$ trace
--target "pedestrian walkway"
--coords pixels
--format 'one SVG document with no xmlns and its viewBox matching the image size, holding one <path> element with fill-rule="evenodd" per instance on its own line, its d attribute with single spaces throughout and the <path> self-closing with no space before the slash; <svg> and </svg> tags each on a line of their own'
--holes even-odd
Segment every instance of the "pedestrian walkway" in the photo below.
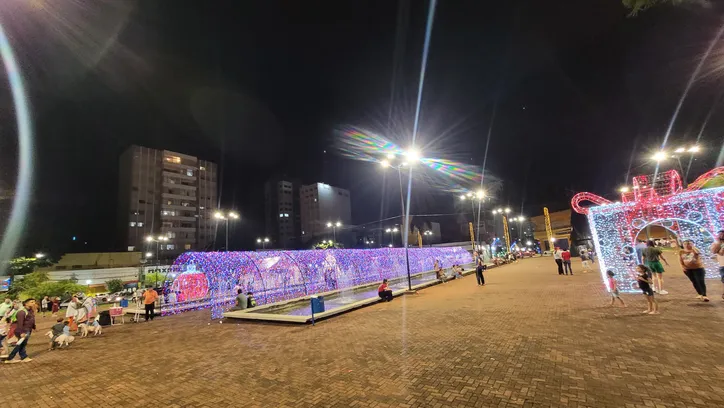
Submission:
<svg viewBox="0 0 724 408">
<path fill-rule="evenodd" d="M 194 312 L 144 323 L 115 326 L 98 339 L 82 339 L 67 350 L 41 353 L 40 335 L 31 342 L 32 363 L 2 367 L 1 377 L 11 382 L 2 389 L 7 406 L 67 407 L 81 402 L 88 406 L 148 406 L 149 397 L 156 406 L 185 407 L 598 407 L 724 407 L 724 308 L 719 281 L 708 280 L 711 303 L 700 302 L 686 277 L 672 266 L 666 273 L 668 296 L 659 296 L 661 315 L 641 315 L 645 305 L 641 294 L 623 294 L 629 308 L 608 308 L 609 298 L 598 273 L 580 273 L 580 262 L 574 261 L 575 276 L 559 276 L 552 258 L 533 258 L 486 271 L 486 287 L 476 286 L 474 275 L 362 309 L 310 326 L 225 322 L 209 322 L 209 311 Z"/>
</svg>

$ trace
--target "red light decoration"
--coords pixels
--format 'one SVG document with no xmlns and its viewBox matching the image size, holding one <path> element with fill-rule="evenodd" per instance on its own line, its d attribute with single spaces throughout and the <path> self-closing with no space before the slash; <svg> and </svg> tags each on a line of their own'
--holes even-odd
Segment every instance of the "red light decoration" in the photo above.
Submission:
<svg viewBox="0 0 724 408">
<path fill-rule="evenodd" d="M 635 268 L 639 261 L 635 249 L 636 240 L 640 232 L 650 225 L 663 227 L 681 240 L 690 238 L 702 252 L 706 253 L 714 238 L 716 232 L 724 227 L 724 187 L 699 190 L 705 183 L 718 175 L 724 174 L 724 166 L 712 170 L 701 176 L 684 191 L 679 173 L 673 170 L 653 175 L 638 176 L 633 178 L 633 191 L 622 193 L 622 202 L 616 204 L 592 193 L 580 193 L 575 195 L 571 202 L 572 209 L 581 214 L 587 215 L 597 253 L 599 257 L 602 280 L 606 278 L 605 274 L 608 269 L 614 270 L 620 288 L 629 291 L 636 291 Z M 703 257 L 708 278 L 718 277 L 718 264 L 710 257 Z M 582 201 L 590 201 L 597 205 L 586 207 L 580 206 Z"/>
</svg>

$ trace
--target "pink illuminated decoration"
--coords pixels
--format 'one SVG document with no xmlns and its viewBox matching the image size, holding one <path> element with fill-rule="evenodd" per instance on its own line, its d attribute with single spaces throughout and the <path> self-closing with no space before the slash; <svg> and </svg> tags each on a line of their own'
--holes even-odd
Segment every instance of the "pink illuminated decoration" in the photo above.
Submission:
<svg viewBox="0 0 724 408">
<path fill-rule="evenodd" d="M 663 227 L 680 240 L 691 239 L 697 248 L 706 253 L 714 238 L 716 232 L 724 227 L 724 187 L 705 189 L 700 189 L 709 179 L 724 173 L 724 167 L 718 167 L 700 177 L 684 191 L 679 173 L 673 170 L 653 175 L 638 176 L 633 178 L 633 190 L 622 193 L 621 203 L 613 203 L 601 197 L 588 193 L 579 193 L 574 196 L 571 203 L 573 210 L 581 214 L 587 215 L 600 265 L 602 277 L 605 282 L 605 274 L 608 269 L 614 270 L 620 288 L 629 291 L 636 291 L 635 268 L 638 262 L 635 245 L 640 232 L 650 225 Z M 703 260 L 708 278 L 719 277 L 717 262 L 707 255 Z M 590 201 L 597 205 L 586 207 L 580 206 L 582 201 Z M 679 268 L 675 259 L 669 261 L 673 268 Z"/>
<path fill-rule="evenodd" d="M 392 279 L 406 276 L 405 250 L 401 248 L 383 248 L 379 249 L 342 249 L 295 251 L 231 252 L 187 252 L 178 257 L 171 269 L 178 277 L 165 292 L 176 294 L 175 301 L 162 303 L 161 311 L 163 315 L 179 313 L 184 311 L 211 308 L 213 318 L 220 318 L 225 310 L 233 305 L 237 290 L 253 293 L 258 305 L 266 304 L 378 282 L 385 278 Z M 412 274 L 433 270 L 435 260 L 439 260 L 444 268 L 471 262 L 469 251 L 459 247 L 441 248 L 409 248 L 409 265 Z"/>
</svg>

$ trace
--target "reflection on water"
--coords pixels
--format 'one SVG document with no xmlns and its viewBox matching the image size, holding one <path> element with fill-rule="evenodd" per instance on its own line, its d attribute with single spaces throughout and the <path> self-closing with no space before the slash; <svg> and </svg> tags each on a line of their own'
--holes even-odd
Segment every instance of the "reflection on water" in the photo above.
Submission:
<svg viewBox="0 0 724 408">
<path fill-rule="evenodd" d="M 378 298 L 378 293 L 377 291 L 379 283 L 363 287 L 352 290 L 348 290 L 330 295 L 324 296 L 325 310 L 330 310 L 342 307 L 363 300 L 371 298 Z M 309 298 L 277 307 L 273 307 L 257 311 L 257 313 L 276 314 L 299 316 L 311 316 L 311 307 Z M 413 286 L 437 280 L 434 272 L 427 272 L 422 274 L 412 277 L 411 282 Z M 389 287 L 394 291 L 406 289 L 408 285 L 406 277 L 391 283 Z"/>
</svg>

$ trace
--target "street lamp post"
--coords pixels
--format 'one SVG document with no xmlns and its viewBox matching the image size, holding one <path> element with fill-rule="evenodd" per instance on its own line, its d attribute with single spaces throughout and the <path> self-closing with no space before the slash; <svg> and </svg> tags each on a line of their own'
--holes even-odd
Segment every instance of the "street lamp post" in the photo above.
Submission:
<svg viewBox="0 0 724 408">
<path fill-rule="evenodd" d="M 337 228 L 342 226 L 342 224 L 339 220 L 335 223 L 329 222 L 326 224 L 328 228 L 332 228 L 333 230 L 333 242 L 337 242 L 336 237 L 336 230 Z"/>
<path fill-rule="evenodd" d="M 264 251 L 265 249 L 265 245 L 271 240 L 267 237 L 263 238 L 257 238 L 256 242 L 258 243 L 256 244 L 261 244 Z"/>
<path fill-rule="evenodd" d="M 397 227 L 393 227 L 395 228 L 387 228 L 385 231 L 385 232 L 390 233 L 390 247 L 394 246 L 394 238 L 393 234 L 399 231 Z"/>
<path fill-rule="evenodd" d="M 427 230 L 423 232 L 423 235 L 432 237 L 431 236 L 433 235 L 433 232 L 428 230 Z M 431 247 L 432 246 L 431 237 L 428 241 L 428 245 Z"/>
<path fill-rule="evenodd" d="M 655 153 L 651 158 L 658 163 L 664 161 L 670 157 L 676 159 L 678 164 L 684 186 L 685 188 L 687 184 L 687 175 L 684 171 L 681 159 L 682 156 L 688 154 L 691 160 L 693 156 L 701 151 L 701 147 L 697 145 L 693 145 L 689 147 L 680 147 L 675 149 L 673 153 L 669 153 L 663 150 Z"/>
<path fill-rule="evenodd" d="M 510 208 L 499 208 L 495 210 L 494 209 L 493 213 L 501 214 L 503 218 L 504 232 L 504 236 L 506 240 L 506 252 L 510 252 L 510 237 L 508 227 L 508 220 L 507 215 L 511 212 Z"/>
<path fill-rule="evenodd" d="M 217 211 L 213 216 L 218 220 L 225 220 L 225 251 L 229 252 L 228 251 L 229 245 L 228 241 L 229 225 L 229 220 L 237 220 L 240 218 L 239 214 L 233 211 L 226 213 L 222 211 Z"/>
<path fill-rule="evenodd" d="M 471 206 L 473 222 L 476 226 L 476 237 L 475 235 L 476 248 L 480 241 L 479 236 L 482 205 L 486 195 L 485 191 L 481 189 L 474 194 L 471 192 L 469 192 L 460 196 L 460 199 L 463 200 L 469 199 L 471 203 Z M 475 211 L 475 203 L 476 199 L 478 201 L 478 205 L 477 218 Z M 484 231 L 485 230 L 485 226 L 483 222 Z"/>
<path fill-rule="evenodd" d="M 166 236 L 160 236 L 156 237 L 152 236 L 147 236 L 145 240 L 149 243 L 154 242 L 156 243 L 156 258 L 157 262 L 160 262 L 159 255 L 159 246 L 161 242 L 168 242 L 169 238 Z M 147 258 L 151 258 L 148 255 L 151 252 L 146 253 Z"/>
</svg>

